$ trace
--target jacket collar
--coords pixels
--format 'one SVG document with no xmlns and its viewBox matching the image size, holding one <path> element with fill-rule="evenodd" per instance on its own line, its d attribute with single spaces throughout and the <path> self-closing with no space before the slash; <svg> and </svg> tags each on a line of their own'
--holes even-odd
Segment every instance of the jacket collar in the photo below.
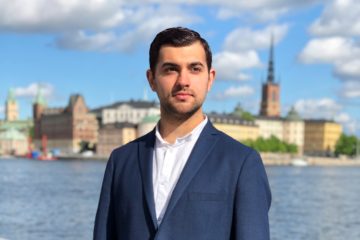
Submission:
<svg viewBox="0 0 360 240">
<path fill-rule="evenodd" d="M 170 199 L 162 222 L 165 222 L 168 217 L 185 191 L 187 187 L 202 165 L 203 164 L 214 147 L 217 141 L 216 135 L 218 135 L 218 130 L 215 129 L 209 121 L 208 121 L 197 141 L 181 174 Z M 145 199 L 155 228 L 156 230 L 158 228 L 156 216 L 153 190 L 152 173 L 153 156 L 155 141 L 155 129 L 151 132 L 143 137 L 144 140 L 139 142 L 139 149 L 138 149 L 140 169 L 141 173 L 144 190 Z"/>
</svg>

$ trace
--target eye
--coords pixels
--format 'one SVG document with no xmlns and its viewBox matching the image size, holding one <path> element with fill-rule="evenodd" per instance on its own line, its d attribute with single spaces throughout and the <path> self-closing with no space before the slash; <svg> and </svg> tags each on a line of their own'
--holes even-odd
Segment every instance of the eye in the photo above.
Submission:
<svg viewBox="0 0 360 240">
<path fill-rule="evenodd" d="M 167 67 L 166 69 L 165 67 L 165 72 L 172 72 L 176 71 L 176 68 L 174 67 Z"/>
<path fill-rule="evenodd" d="M 192 72 L 201 72 L 202 71 L 202 67 L 197 65 L 196 66 L 192 66 L 191 69 Z"/>
<path fill-rule="evenodd" d="M 163 68 L 163 72 L 166 74 L 170 74 L 174 73 L 178 71 L 178 68 L 175 66 L 167 66 Z"/>
</svg>

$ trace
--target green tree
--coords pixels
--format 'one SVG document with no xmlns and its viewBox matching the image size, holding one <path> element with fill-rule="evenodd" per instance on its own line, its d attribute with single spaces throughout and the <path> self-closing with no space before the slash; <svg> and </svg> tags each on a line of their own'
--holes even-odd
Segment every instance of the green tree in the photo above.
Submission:
<svg viewBox="0 0 360 240">
<path fill-rule="evenodd" d="M 335 147 L 335 153 L 337 156 L 341 154 L 350 156 L 354 156 L 356 153 L 356 147 L 357 141 L 358 139 L 354 136 L 353 135 L 349 136 L 342 134 L 337 142 L 336 146 Z"/>
<path fill-rule="evenodd" d="M 275 136 L 271 136 L 270 138 L 266 139 L 260 137 L 255 140 L 249 140 L 243 141 L 244 144 L 253 148 L 260 152 L 266 152 L 285 153 L 295 153 L 298 151 L 298 147 L 294 144 L 290 144 L 280 140 L 280 139 Z"/>
</svg>

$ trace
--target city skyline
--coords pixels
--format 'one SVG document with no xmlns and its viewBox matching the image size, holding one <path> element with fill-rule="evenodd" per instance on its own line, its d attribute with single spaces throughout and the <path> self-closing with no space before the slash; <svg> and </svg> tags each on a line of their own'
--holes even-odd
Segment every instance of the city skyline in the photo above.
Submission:
<svg viewBox="0 0 360 240">
<path fill-rule="evenodd" d="M 165 4 L 140 0 L 132 4 L 123 3 L 117 0 L 108 1 L 100 0 L 67 2 L 58 0 L 46 1 L 37 0 L 23 5 L 18 0 L 7 2 L 0 0 L 0 56 L 0 119 L 4 119 L 4 105 L 9 89 L 13 88 L 20 106 L 21 118 L 31 117 L 31 105 L 37 91 L 37 85 L 42 84 L 49 106 L 65 106 L 71 94 L 82 93 L 90 109 L 123 100 L 143 99 L 146 95 L 149 101 L 157 99 L 146 83 L 145 72 L 148 67 L 148 45 L 157 32 L 167 27 L 182 25 L 199 31 L 212 47 L 214 67 L 217 71 L 217 79 L 204 107 L 205 111 L 231 112 L 239 102 L 246 109 L 256 116 L 260 111 L 261 85 L 266 79 L 271 36 L 274 37 L 275 80 L 280 83 L 281 113 L 284 117 L 293 105 L 303 118 L 320 118 L 333 119 L 343 124 L 345 132 L 360 135 L 360 64 L 358 60 L 360 53 L 358 37 L 360 32 L 355 23 L 360 20 L 360 4 L 352 0 L 342 0 L 329 1 L 311 0 L 299 2 L 261 0 L 248 3 L 241 1 L 225 1 L 221 3 L 178 0 Z"/>
</svg>

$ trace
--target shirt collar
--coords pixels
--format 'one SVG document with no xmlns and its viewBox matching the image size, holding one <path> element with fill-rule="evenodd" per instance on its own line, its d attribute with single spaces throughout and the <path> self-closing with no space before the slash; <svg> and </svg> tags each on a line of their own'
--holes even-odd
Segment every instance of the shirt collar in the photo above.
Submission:
<svg viewBox="0 0 360 240">
<path fill-rule="evenodd" d="M 193 137 L 198 137 L 208 121 L 208 118 L 205 114 L 204 116 L 204 120 L 200 123 L 189 133 L 182 137 L 176 139 L 174 144 L 171 144 L 164 140 L 161 135 L 159 131 L 159 121 L 156 126 L 156 130 L 155 134 L 156 138 L 156 142 L 157 146 L 161 147 L 162 146 L 174 146 L 174 147 L 182 144 L 186 142 L 191 141 Z"/>
</svg>

